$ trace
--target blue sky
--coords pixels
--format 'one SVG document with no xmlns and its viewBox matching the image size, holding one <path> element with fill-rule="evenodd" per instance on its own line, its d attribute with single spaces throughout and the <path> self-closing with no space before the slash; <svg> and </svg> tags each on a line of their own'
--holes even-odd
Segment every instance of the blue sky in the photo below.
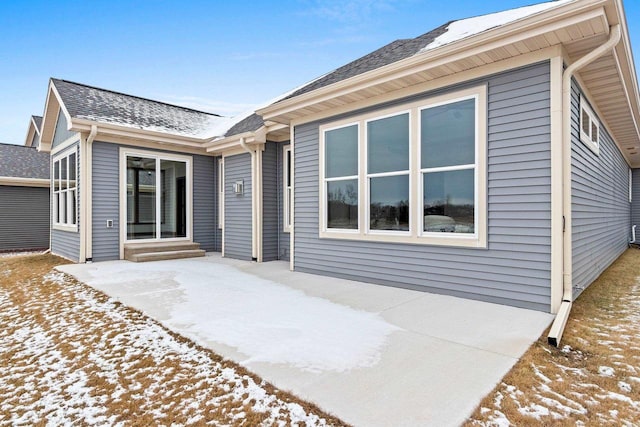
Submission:
<svg viewBox="0 0 640 427">
<path fill-rule="evenodd" d="M 440 0 L 347 0 L 217 1 L 35 1 L 25 2 L 8 0 L 0 3 L 0 142 L 22 144 L 27 130 L 29 115 L 42 115 L 49 77 L 56 77 L 227 115 L 232 115 L 261 103 L 369 52 L 395 39 L 415 37 L 448 21 L 536 3 L 536 0 L 460 0 L 444 2 Z M 640 53 L 640 1 L 626 0 L 625 5 L 633 47 Z"/>
</svg>

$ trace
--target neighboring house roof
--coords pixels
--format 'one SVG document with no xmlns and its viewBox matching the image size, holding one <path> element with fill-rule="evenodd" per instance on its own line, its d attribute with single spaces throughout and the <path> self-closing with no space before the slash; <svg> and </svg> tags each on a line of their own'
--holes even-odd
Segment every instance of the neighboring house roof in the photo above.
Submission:
<svg viewBox="0 0 640 427">
<path fill-rule="evenodd" d="M 36 127 L 38 132 L 40 132 L 42 127 L 42 116 L 31 115 L 32 119 Z"/>
<path fill-rule="evenodd" d="M 214 114 L 152 100 L 64 80 L 52 78 L 51 80 L 60 97 L 61 101 L 71 118 L 82 119 L 103 123 L 194 138 L 204 138 L 211 137 L 225 130 L 230 119 Z"/>
<path fill-rule="evenodd" d="M 0 143 L 0 177 L 47 179 L 50 177 L 50 158 L 49 153 L 44 152 L 40 152 L 35 148 L 20 145 L 4 144 Z"/>
</svg>

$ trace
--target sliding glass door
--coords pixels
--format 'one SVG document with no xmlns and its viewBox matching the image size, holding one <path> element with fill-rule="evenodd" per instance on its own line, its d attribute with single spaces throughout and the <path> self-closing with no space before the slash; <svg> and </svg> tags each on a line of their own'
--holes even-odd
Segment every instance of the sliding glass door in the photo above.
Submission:
<svg viewBox="0 0 640 427">
<path fill-rule="evenodd" d="M 162 156 L 153 156 L 126 154 L 126 202 L 127 240 L 149 240 L 187 238 L 188 234 L 189 207 L 187 202 L 190 185 L 188 174 L 189 165 L 187 160 L 179 160 Z"/>
</svg>

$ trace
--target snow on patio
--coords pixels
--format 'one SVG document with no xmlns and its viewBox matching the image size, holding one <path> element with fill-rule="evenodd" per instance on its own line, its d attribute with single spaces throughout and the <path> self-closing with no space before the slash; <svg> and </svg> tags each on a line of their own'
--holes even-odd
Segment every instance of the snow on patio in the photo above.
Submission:
<svg viewBox="0 0 640 427">
<path fill-rule="evenodd" d="M 244 272 L 232 266 L 221 264 L 212 265 L 201 260 L 180 260 L 149 263 L 106 262 L 94 264 L 86 270 L 87 276 L 80 277 L 86 283 L 111 295 L 134 294 L 142 307 L 155 301 L 170 306 L 170 310 L 162 321 L 166 326 L 202 344 L 213 341 L 233 347 L 247 357 L 241 363 L 263 362 L 290 365 L 305 371 L 316 372 L 332 371 L 341 372 L 356 368 L 371 367 L 377 363 L 388 336 L 399 328 L 386 322 L 379 315 L 337 304 Z M 73 265 L 61 269 L 73 273 Z"/>
<path fill-rule="evenodd" d="M 322 413 L 319 409 L 275 388 L 254 375 L 181 337 L 176 336 L 152 320 L 60 272 L 42 275 L 61 259 L 50 256 L 7 258 L 0 263 L 3 279 L 0 283 L 0 419 L 0 425 L 189 425 L 208 423 L 219 425 L 340 425 L 340 421 Z"/>
</svg>

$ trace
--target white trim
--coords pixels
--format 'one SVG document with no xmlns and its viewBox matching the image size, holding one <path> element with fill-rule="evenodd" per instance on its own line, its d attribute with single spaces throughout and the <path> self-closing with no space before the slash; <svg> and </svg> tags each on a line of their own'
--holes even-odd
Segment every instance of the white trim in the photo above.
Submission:
<svg viewBox="0 0 640 427">
<path fill-rule="evenodd" d="M 562 80 L 564 61 L 563 55 L 559 55 L 551 59 L 550 64 L 550 132 L 551 138 L 550 143 L 551 171 L 550 169 L 551 183 L 551 242 L 550 313 L 558 313 L 562 299 L 563 289 L 563 178 L 562 171 L 563 167 L 562 152 L 563 131 L 562 124 L 563 119 Z"/>
<path fill-rule="evenodd" d="M 295 265 L 294 261 L 295 231 L 295 162 L 295 145 L 294 141 L 295 137 L 295 127 L 290 125 L 290 136 L 291 158 L 291 170 L 292 174 L 291 185 L 291 204 L 292 214 L 291 216 L 292 222 L 290 230 L 289 265 L 290 271 L 294 271 Z"/>
<path fill-rule="evenodd" d="M 79 206 L 78 202 L 79 156 L 79 151 L 75 146 L 73 150 L 67 150 L 52 157 L 51 176 L 51 186 L 52 202 L 51 207 L 52 229 L 71 232 L 78 232 Z M 56 192 L 55 183 L 57 178 L 61 177 L 62 169 L 62 161 L 66 162 L 67 175 L 65 188 L 60 187 Z M 65 202 L 64 211 L 66 220 L 63 222 L 59 222 L 60 209 L 56 195 L 65 194 Z M 71 181 L 69 174 L 69 157 L 75 154 L 75 178 L 73 187 L 71 187 Z M 69 217 L 69 213 L 75 211 L 75 216 L 72 223 L 68 222 Z M 58 177 L 55 174 L 55 166 L 56 162 L 60 164 Z M 72 200 L 69 196 L 70 193 L 74 195 L 75 209 L 73 209 Z"/>
<path fill-rule="evenodd" d="M 224 168 L 224 159 L 225 158 L 221 157 L 217 159 L 218 175 L 217 191 L 218 197 L 218 229 L 224 229 L 224 196 L 225 191 Z"/>
<path fill-rule="evenodd" d="M 48 188 L 50 187 L 51 183 L 50 179 L 25 178 L 5 176 L 0 176 L 0 185 L 9 186 L 37 187 Z"/>
<path fill-rule="evenodd" d="M 319 208 L 320 218 L 319 225 L 321 238 L 326 232 L 332 235 L 335 233 L 349 233 L 347 234 L 359 233 L 363 228 L 362 226 L 363 222 L 361 204 L 362 206 L 362 180 L 360 179 L 363 159 L 361 153 L 362 130 L 363 126 L 360 122 L 349 119 L 348 121 L 336 123 L 320 127 L 320 141 L 319 146 L 320 154 L 319 158 L 320 186 L 320 203 Z M 325 160 L 325 136 L 327 132 L 346 128 L 356 126 L 357 132 L 357 158 L 358 168 L 357 175 L 353 175 L 327 178 L 325 174 L 326 165 Z M 356 180 L 358 189 L 358 227 L 355 229 L 347 229 L 329 228 L 327 222 L 327 212 L 326 208 L 327 194 L 327 182 L 334 182 L 345 181 L 347 180 Z"/>
<path fill-rule="evenodd" d="M 487 247 L 487 86 L 481 85 L 475 87 L 440 95 L 390 108 L 335 122 L 320 126 L 319 147 L 319 216 L 319 238 L 394 242 L 416 244 L 439 245 L 483 248 Z M 475 100 L 475 163 L 434 168 L 421 168 L 420 162 L 421 156 L 420 122 L 422 110 L 470 99 Z M 440 233 L 423 231 L 423 174 L 425 173 L 474 169 L 474 233 Z M 405 114 L 409 112 L 409 170 L 368 174 L 366 124 L 371 121 Z M 369 197 L 370 178 L 407 175 L 409 179 L 409 231 L 377 230 L 369 230 Z M 329 131 L 354 125 L 359 125 L 358 139 L 359 175 L 329 178 L 325 178 L 325 134 Z M 359 179 L 358 209 L 359 229 L 327 229 L 327 205 L 326 182 Z"/>
<path fill-rule="evenodd" d="M 601 130 L 600 129 L 600 122 L 588 103 L 581 93 L 579 100 L 579 112 L 580 140 L 592 151 L 597 155 L 599 155 L 599 142 Z M 589 129 L 587 133 L 583 128 L 584 124 L 583 120 L 584 117 L 585 112 L 589 120 L 588 127 Z M 594 140 L 593 129 L 593 125 L 595 124 L 597 134 Z"/>
<path fill-rule="evenodd" d="M 75 133 L 75 134 L 68 138 L 62 142 L 57 146 L 51 149 L 50 154 L 52 156 L 57 155 L 57 154 L 71 146 L 75 143 L 79 143 L 80 139 L 80 135 L 79 133 Z"/>
<path fill-rule="evenodd" d="M 123 258 L 124 252 L 124 245 L 132 243 L 154 243 L 180 241 L 192 241 L 193 237 L 193 176 L 192 157 L 168 153 L 154 151 L 138 150 L 134 148 L 120 147 L 119 156 L 120 184 L 119 186 L 120 198 L 120 234 L 121 258 Z M 160 181 L 161 177 L 161 173 L 156 173 L 156 229 L 155 231 L 156 237 L 152 239 L 127 239 L 127 191 L 126 160 L 128 156 L 137 156 L 155 159 L 156 165 L 156 170 L 160 170 L 160 164 L 161 160 L 184 162 L 186 165 L 186 218 L 188 222 L 186 228 L 186 236 L 173 238 L 161 238 L 161 185 Z"/>
</svg>

